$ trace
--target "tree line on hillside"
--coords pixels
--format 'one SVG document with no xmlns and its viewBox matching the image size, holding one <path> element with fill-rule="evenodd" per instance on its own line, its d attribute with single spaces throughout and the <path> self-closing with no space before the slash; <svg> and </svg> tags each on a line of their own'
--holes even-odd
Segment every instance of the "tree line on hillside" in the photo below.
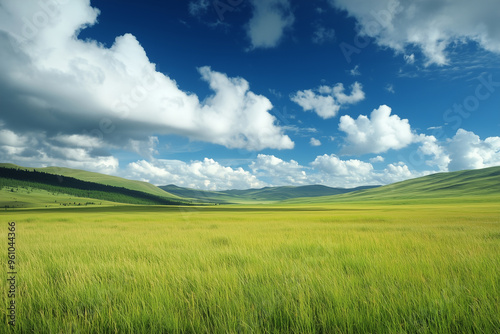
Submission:
<svg viewBox="0 0 500 334">
<path fill-rule="evenodd" d="M 0 167 L 0 189 L 7 187 L 28 187 L 40 189 L 55 193 L 62 193 L 78 197 L 82 197 L 98 199 L 122 203 L 156 205 L 170 205 L 187 204 L 180 201 L 176 201 L 143 192 L 120 187 L 85 181 L 74 178 L 37 171 L 30 171 L 18 169 Z"/>
</svg>

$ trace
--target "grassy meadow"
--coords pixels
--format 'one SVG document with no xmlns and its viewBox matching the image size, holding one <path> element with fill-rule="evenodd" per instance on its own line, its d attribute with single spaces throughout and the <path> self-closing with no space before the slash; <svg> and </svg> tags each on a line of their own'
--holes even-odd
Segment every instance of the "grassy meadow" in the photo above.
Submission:
<svg viewBox="0 0 500 334">
<path fill-rule="evenodd" d="M 458 202 L 428 203 L 416 201 L 397 205 L 385 203 L 340 203 L 332 204 L 193 207 L 149 207 L 139 206 L 38 209 L 0 212 L 4 228 L 9 220 L 17 221 L 17 322 L 13 331 L 2 325 L 0 331 L 20 333 L 497 333 L 500 329 L 500 207 L 497 200 L 462 200 Z M 7 281 L 2 279 L 3 300 L 7 300 Z M 2 317 L 6 319 L 6 307 L 1 307 Z"/>
</svg>

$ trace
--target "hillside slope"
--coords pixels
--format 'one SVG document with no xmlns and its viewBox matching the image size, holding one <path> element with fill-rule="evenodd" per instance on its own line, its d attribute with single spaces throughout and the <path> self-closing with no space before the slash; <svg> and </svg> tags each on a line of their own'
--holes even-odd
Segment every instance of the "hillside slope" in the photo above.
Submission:
<svg viewBox="0 0 500 334">
<path fill-rule="evenodd" d="M 76 169 L 60 167 L 51 167 L 39 168 L 23 167 L 12 164 L 0 163 L 0 167 L 7 168 L 12 168 L 31 171 L 35 170 L 37 171 L 74 178 L 84 181 L 98 183 L 111 186 L 120 187 L 151 194 L 152 195 L 168 198 L 179 199 L 179 197 L 169 193 L 149 183 L 140 181 L 130 180 L 119 177 Z"/>
<path fill-rule="evenodd" d="M 31 193 L 31 189 L 36 189 L 48 191 L 55 196 L 59 193 L 81 198 L 94 199 L 109 201 L 120 203 L 156 205 L 172 205 L 189 204 L 189 202 L 181 199 L 162 196 L 158 196 L 148 193 L 121 187 L 107 185 L 100 183 L 85 181 L 71 177 L 52 174 L 36 170 L 30 170 L 0 167 L 0 189 L 9 188 L 11 193 L 24 189 Z"/>
<path fill-rule="evenodd" d="M 319 197 L 312 199 L 294 199 L 285 202 L 289 203 L 321 203 L 343 201 L 365 201 L 376 200 L 381 201 L 390 200 L 423 199 L 437 199 L 478 196 L 500 197 L 500 167 L 491 167 L 489 168 L 474 170 L 466 170 L 454 172 L 439 173 L 400 182 L 372 189 L 365 190 L 334 196 Z"/>
</svg>

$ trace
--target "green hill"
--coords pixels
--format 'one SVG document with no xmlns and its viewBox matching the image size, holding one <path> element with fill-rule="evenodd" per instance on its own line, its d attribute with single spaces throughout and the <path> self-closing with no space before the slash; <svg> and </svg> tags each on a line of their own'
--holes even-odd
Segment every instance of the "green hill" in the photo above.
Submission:
<svg viewBox="0 0 500 334">
<path fill-rule="evenodd" d="M 20 207 L 27 207 L 22 203 L 32 203 L 29 197 L 24 196 L 25 190 L 30 196 L 33 192 L 33 202 L 41 203 L 39 193 L 34 191 L 43 190 L 55 197 L 57 197 L 63 194 L 80 199 L 87 199 L 86 203 L 93 203 L 92 200 L 109 201 L 109 202 L 135 204 L 150 205 L 180 205 L 189 204 L 190 202 L 182 199 L 156 195 L 126 188 L 81 180 L 71 177 L 48 173 L 39 170 L 14 168 L 8 167 L 0 167 L 0 190 L 3 192 L 10 191 L 8 198 L 2 198 L 1 201 L 5 208 Z M 56 198 L 47 199 L 48 201 L 45 205 L 57 200 Z M 43 192 L 41 197 L 47 197 Z M 21 196 L 24 200 L 17 200 Z"/>
<path fill-rule="evenodd" d="M 342 194 L 360 190 L 374 188 L 374 186 L 359 187 L 350 189 L 338 188 L 334 188 L 321 185 L 295 186 L 269 187 L 258 189 L 237 190 L 215 191 L 206 191 L 184 188 L 173 185 L 159 187 L 168 192 L 184 198 L 190 198 L 202 201 L 213 202 L 217 202 L 222 204 L 233 203 L 241 203 L 272 202 L 295 198 L 325 196 Z"/>
<path fill-rule="evenodd" d="M 115 206 L 119 203 L 104 200 L 87 198 L 75 196 L 63 193 L 56 193 L 36 188 L 28 187 L 1 187 L 0 192 L 0 208 L 3 210 L 12 209 L 41 208 L 85 207 L 106 206 Z"/>
<path fill-rule="evenodd" d="M 430 201 L 461 198 L 466 199 L 486 197 L 490 199 L 500 197 L 500 167 L 494 167 L 477 170 L 468 170 L 445 173 L 439 173 L 379 187 L 372 186 L 349 189 L 335 188 L 319 185 L 301 186 L 269 187 L 258 189 L 215 191 L 204 191 L 179 187 L 172 185 L 157 187 L 146 182 L 134 181 L 112 176 L 80 170 L 59 167 L 31 168 L 20 167 L 12 164 L 0 164 L 0 168 L 13 169 L 24 171 L 39 172 L 43 175 L 51 175 L 69 180 L 78 180 L 95 184 L 89 185 L 76 183 L 77 187 L 69 193 L 74 198 L 81 198 L 80 202 L 84 203 L 84 199 L 95 198 L 105 201 L 128 203 L 135 203 L 139 201 L 152 204 L 167 203 L 210 203 L 233 204 L 267 203 L 281 201 L 285 204 L 307 204 L 341 202 L 385 201 L 393 203 L 415 199 Z M 3 186 L 11 186 L 11 193 L 4 189 L 4 205 L 18 201 L 29 203 L 29 194 L 35 193 L 29 190 L 27 194 L 12 194 L 12 187 L 20 188 L 10 181 Z M 26 189 L 31 188 L 41 189 L 54 194 L 65 192 L 57 187 L 65 186 L 51 181 L 42 186 L 34 184 L 24 184 L 22 178 L 16 181 Z M 42 203 L 41 198 L 47 194 L 43 193 L 38 194 L 39 198 L 33 201 Z M 90 197 L 89 189 L 93 191 L 94 197 Z M 98 185 L 109 187 L 101 189 Z M 115 194 L 110 197 L 107 192 Z M 36 179 L 29 182 L 38 182 Z"/>
<path fill-rule="evenodd" d="M 500 167 L 492 167 L 488 168 L 475 170 L 466 170 L 454 172 L 438 173 L 418 178 L 400 182 L 376 188 L 333 196 L 317 197 L 313 199 L 295 199 L 286 201 L 286 203 L 319 203 L 353 201 L 391 201 L 417 199 L 434 201 L 440 199 L 454 198 L 489 197 L 500 197 Z"/>
<path fill-rule="evenodd" d="M 41 168 L 23 167 L 12 164 L 0 163 L 0 168 L 12 168 L 31 171 L 34 170 L 51 174 L 75 178 L 80 180 L 129 189 L 167 198 L 179 199 L 179 197 L 169 193 L 149 183 L 140 181 L 130 180 L 119 177 L 82 170 L 59 167 L 49 167 Z"/>
</svg>

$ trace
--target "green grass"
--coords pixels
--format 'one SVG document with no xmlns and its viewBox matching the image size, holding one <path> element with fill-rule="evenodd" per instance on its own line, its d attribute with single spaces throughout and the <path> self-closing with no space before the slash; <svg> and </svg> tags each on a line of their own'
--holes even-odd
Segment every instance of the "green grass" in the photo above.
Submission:
<svg viewBox="0 0 500 334">
<path fill-rule="evenodd" d="M 6 206 L 8 211 L 17 208 L 38 208 L 42 207 L 52 208 L 78 206 L 93 206 L 102 205 L 106 206 L 113 205 L 117 205 L 117 203 L 108 201 L 88 198 L 78 197 L 60 193 L 54 193 L 39 189 L 34 188 L 13 188 L 5 187 L 0 190 L 0 210 L 5 210 Z"/>
<path fill-rule="evenodd" d="M 497 333 L 500 327 L 500 209 L 497 202 L 469 201 L 463 198 L 447 203 L 427 203 L 420 201 L 397 205 L 374 203 L 348 203 L 308 205 L 197 207 L 151 207 L 74 208 L 0 212 L 3 222 L 15 219 L 17 223 L 18 285 L 16 333 L 413 333 Z M 2 280 L 2 295 L 6 306 L 6 280 Z M 1 312 L 4 320 L 6 308 L 2 307 Z"/>
</svg>

